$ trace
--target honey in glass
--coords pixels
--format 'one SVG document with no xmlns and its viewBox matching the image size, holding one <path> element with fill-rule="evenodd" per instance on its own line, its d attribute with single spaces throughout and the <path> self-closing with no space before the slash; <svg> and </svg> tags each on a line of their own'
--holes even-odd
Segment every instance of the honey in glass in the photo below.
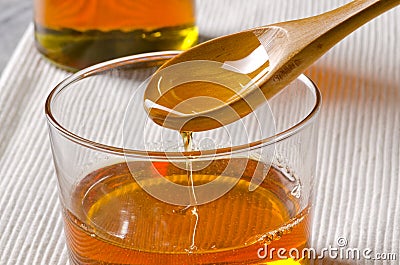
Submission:
<svg viewBox="0 0 400 265">
<path fill-rule="evenodd" d="M 34 10 L 35 40 L 37 49 L 49 60 L 63 68 L 74 71 L 107 60 L 128 55 L 163 50 L 185 50 L 196 43 L 198 35 L 197 27 L 195 25 L 195 15 L 194 2 L 190 0 L 121 0 L 117 1 L 113 0 L 34 0 Z"/>
</svg>

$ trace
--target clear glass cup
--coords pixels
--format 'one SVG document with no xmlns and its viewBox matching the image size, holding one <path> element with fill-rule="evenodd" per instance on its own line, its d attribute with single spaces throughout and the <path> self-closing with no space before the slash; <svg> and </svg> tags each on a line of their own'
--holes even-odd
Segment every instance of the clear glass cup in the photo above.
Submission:
<svg viewBox="0 0 400 265">
<path fill-rule="evenodd" d="M 317 118 L 321 102 L 318 88 L 303 74 L 275 97 L 241 120 L 220 128 L 193 134 L 193 151 L 185 151 L 181 136 L 178 132 L 158 126 L 149 119 L 141 103 L 146 80 L 164 62 L 178 53 L 169 51 L 130 56 L 99 64 L 76 73 L 61 82 L 49 95 L 45 107 L 64 221 L 66 240 L 72 264 L 267 264 L 285 264 L 308 264 L 307 258 L 302 257 L 302 250 L 308 247 L 310 233 L 310 214 L 315 167 Z"/>
</svg>

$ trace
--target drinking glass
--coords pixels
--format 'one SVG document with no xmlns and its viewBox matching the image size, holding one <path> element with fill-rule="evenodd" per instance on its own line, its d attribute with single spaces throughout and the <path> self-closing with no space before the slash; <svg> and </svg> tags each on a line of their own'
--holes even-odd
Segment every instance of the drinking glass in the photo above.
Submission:
<svg viewBox="0 0 400 265">
<path fill-rule="evenodd" d="M 233 123 L 210 131 L 193 133 L 192 151 L 185 149 L 180 133 L 160 126 L 150 120 L 143 106 L 143 93 L 148 79 L 162 63 L 179 53 L 168 51 L 129 56 L 96 65 L 75 73 L 57 85 L 48 97 L 45 107 L 63 217 L 65 233 L 71 264 L 308 264 L 307 258 L 300 255 L 309 245 L 312 195 L 315 170 L 317 118 L 321 102 L 320 94 L 316 86 L 304 75 L 300 76 L 280 93 L 244 118 Z"/>
</svg>

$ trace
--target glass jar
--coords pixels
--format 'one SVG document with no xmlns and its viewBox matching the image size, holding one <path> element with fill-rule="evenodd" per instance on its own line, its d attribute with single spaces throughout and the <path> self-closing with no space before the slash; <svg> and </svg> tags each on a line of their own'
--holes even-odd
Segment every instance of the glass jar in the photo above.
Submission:
<svg viewBox="0 0 400 265">
<path fill-rule="evenodd" d="M 69 0 L 62 1 L 55 0 L 34 0 L 34 8 L 35 40 L 37 49 L 48 59 L 62 68 L 74 71 L 103 61 L 133 54 L 165 50 L 185 50 L 196 43 L 198 36 L 198 31 L 195 25 L 195 9 L 193 0 L 155 0 L 151 1 L 143 0 Z"/>
</svg>

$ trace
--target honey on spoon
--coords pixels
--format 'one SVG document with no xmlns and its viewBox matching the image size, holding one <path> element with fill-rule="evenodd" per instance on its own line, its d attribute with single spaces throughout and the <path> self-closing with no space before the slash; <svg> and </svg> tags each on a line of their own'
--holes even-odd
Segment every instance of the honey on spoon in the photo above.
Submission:
<svg viewBox="0 0 400 265">
<path fill-rule="evenodd" d="M 303 72 L 308 67 L 337 43 L 362 25 L 399 4 L 400 0 L 356 0 L 334 10 L 312 17 L 265 26 L 217 38 L 196 46 L 189 50 L 184 52 L 165 63 L 152 78 L 146 89 L 144 97 L 144 105 L 151 119 L 159 125 L 175 130 L 192 132 L 210 130 L 233 122 L 250 113 L 257 107 L 276 94 Z"/>
</svg>

